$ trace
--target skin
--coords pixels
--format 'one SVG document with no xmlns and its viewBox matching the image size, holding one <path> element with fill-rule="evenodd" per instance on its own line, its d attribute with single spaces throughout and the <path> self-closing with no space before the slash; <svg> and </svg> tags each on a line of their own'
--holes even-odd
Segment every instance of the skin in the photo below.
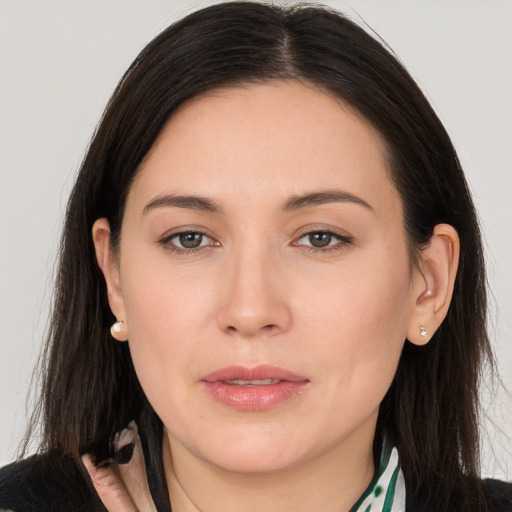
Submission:
<svg viewBox="0 0 512 512">
<path fill-rule="evenodd" d="M 405 338 L 416 344 L 426 343 L 447 313 L 458 261 L 458 237 L 451 226 L 437 225 L 431 244 L 420 255 L 418 265 L 412 265 L 407 247 L 401 200 L 389 177 L 385 146 L 379 133 L 341 101 L 316 88 L 293 82 L 279 82 L 218 90 L 188 102 L 169 120 L 139 170 L 127 198 L 118 255 L 109 252 L 109 227 L 106 219 L 99 219 L 92 230 L 98 261 L 105 275 L 112 312 L 125 324 L 115 338 L 128 341 L 142 389 L 165 425 L 164 464 L 174 511 L 348 511 L 374 476 L 372 446 L 379 405 L 393 379 Z M 212 371 L 235 364 L 251 367 L 269 363 L 305 377 L 309 382 L 300 394 L 263 411 L 239 411 L 211 399 L 201 380 Z M 161 198 L 173 195 L 207 197 L 218 211 L 203 211 L 186 204 L 162 204 Z M 332 200 L 286 208 L 292 198 L 325 191 L 343 191 L 345 200 Z M 199 249 L 177 251 L 179 230 L 204 234 Z M 118 473 L 109 473 L 118 496 L 129 496 Z M 127 501 L 118 502 L 106 491 L 109 510 L 130 510 Z M 311 233 L 328 243 L 315 249 Z M 421 337 L 419 326 L 424 326 L 429 334 Z M 105 500 L 105 486 L 99 495 Z"/>
</svg>

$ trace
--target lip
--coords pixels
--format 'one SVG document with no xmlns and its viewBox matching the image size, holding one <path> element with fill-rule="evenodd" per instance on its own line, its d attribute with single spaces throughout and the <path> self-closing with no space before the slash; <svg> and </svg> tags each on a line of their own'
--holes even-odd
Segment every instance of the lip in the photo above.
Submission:
<svg viewBox="0 0 512 512">
<path fill-rule="evenodd" d="M 216 370 L 201 379 L 207 392 L 215 401 L 234 409 L 248 411 L 257 411 L 269 409 L 295 397 L 303 392 L 310 381 L 306 377 L 298 375 L 279 367 L 268 365 L 260 365 L 253 368 L 236 365 Z M 260 381 L 254 384 L 249 381 Z"/>
</svg>

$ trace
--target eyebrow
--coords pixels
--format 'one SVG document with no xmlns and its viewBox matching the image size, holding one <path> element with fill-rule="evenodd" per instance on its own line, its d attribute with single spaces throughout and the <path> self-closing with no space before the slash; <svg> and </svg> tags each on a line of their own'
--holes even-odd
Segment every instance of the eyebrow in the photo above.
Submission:
<svg viewBox="0 0 512 512">
<path fill-rule="evenodd" d="M 154 209 L 164 207 L 173 207 L 196 210 L 197 211 L 212 213 L 222 213 L 222 208 L 213 200 L 206 198 L 197 196 L 181 195 L 172 194 L 170 195 L 158 196 L 152 200 L 144 207 L 143 214 L 145 214 Z"/>
<path fill-rule="evenodd" d="M 373 212 L 373 207 L 363 199 L 349 192 L 338 190 L 328 190 L 326 191 L 314 192 L 291 197 L 284 203 L 283 210 L 286 212 L 292 212 L 304 208 L 339 202 L 344 203 L 354 203 L 362 206 Z M 143 215 L 155 209 L 165 207 L 174 207 L 193 210 L 210 213 L 222 213 L 222 207 L 211 199 L 198 196 L 170 194 L 170 195 L 157 196 L 153 199 L 144 207 Z"/>
<path fill-rule="evenodd" d="M 362 206 L 373 212 L 374 210 L 372 206 L 362 198 L 348 192 L 340 190 L 329 190 L 310 193 L 304 195 L 294 196 L 287 200 L 283 209 L 288 212 L 295 211 L 299 209 L 326 204 L 339 202 L 346 203 L 354 203 Z"/>
</svg>

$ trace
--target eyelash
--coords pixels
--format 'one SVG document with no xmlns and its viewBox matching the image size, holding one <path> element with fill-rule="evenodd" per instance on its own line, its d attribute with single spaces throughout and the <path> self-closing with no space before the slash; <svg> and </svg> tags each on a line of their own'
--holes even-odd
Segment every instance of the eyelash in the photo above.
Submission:
<svg viewBox="0 0 512 512">
<path fill-rule="evenodd" d="M 209 247 L 215 247 L 221 245 L 204 232 L 193 230 L 186 230 L 172 233 L 161 238 L 158 242 L 159 245 L 163 246 L 172 253 L 186 255 L 195 254 Z M 333 231 L 322 229 L 318 229 L 302 233 L 291 245 L 301 247 L 310 253 L 325 253 L 340 250 L 344 247 L 353 243 L 353 237 L 346 235 L 342 235 Z M 171 240 L 183 235 L 200 235 L 198 236 L 209 238 L 212 242 L 193 248 L 187 248 L 179 247 Z M 298 243 L 300 240 L 314 234 L 320 234 L 329 236 L 338 240 L 336 244 L 323 247 L 316 247 Z"/>
</svg>

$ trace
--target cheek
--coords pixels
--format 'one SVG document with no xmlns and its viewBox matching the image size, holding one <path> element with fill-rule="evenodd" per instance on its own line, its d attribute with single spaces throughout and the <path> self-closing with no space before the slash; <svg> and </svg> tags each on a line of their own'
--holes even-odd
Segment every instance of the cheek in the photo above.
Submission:
<svg viewBox="0 0 512 512">
<path fill-rule="evenodd" d="M 206 358 L 214 348 L 203 340 L 206 323 L 211 321 L 213 314 L 213 300 L 210 291 L 213 285 L 197 278 L 196 272 L 185 272 L 178 275 L 161 265 L 152 265 L 148 263 L 144 268 L 131 269 L 127 265 L 125 274 L 128 278 L 123 281 L 123 292 L 128 325 L 130 349 L 137 374 L 143 388 L 151 402 L 163 399 L 170 389 L 179 391 L 186 382 L 193 382 L 196 377 L 193 373 L 194 359 L 197 355 L 198 343 L 201 347 L 202 353 Z"/>
<path fill-rule="evenodd" d="M 380 260 L 380 264 L 361 261 L 358 266 L 352 266 L 350 272 L 333 272 L 330 280 L 321 279 L 325 286 L 313 286 L 309 283 L 309 307 L 301 307 L 305 313 L 301 321 L 304 329 L 308 329 L 315 342 L 314 351 L 321 360 L 325 373 L 332 376 L 330 383 L 334 400 L 343 396 L 344 405 L 352 405 L 360 408 L 361 401 L 371 401 L 377 406 L 391 384 L 405 340 L 410 302 L 410 278 L 407 258 L 390 258 L 388 262 Z M 341 395 L 334 390 L 345 390 Z"/>
</svg>

